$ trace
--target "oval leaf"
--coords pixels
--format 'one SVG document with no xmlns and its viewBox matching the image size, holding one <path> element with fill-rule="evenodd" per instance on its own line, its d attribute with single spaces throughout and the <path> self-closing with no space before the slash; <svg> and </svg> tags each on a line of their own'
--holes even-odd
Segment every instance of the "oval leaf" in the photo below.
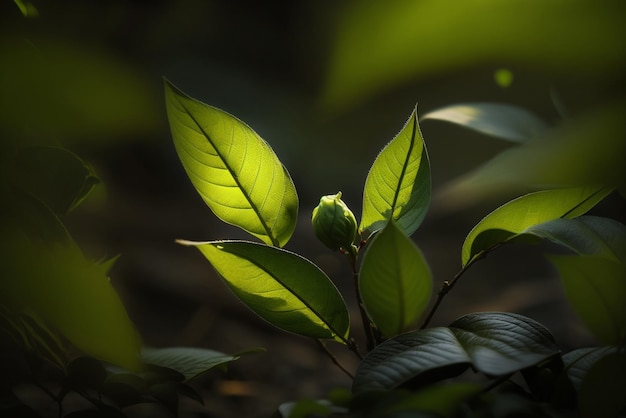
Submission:
<svg viewBox="0 0 626 418">
<path fill-rule="evenodd" d="M 596 256 L 550 256 L 549 258 L 559 271 L 568 300 L 577 314 L 590 330 L 599 340 L 609 344 L 623 344 L 626 339 L 626 288 L 626 265 L 611 260 Z"/>
<path fill-rule="evenodd" d="M 429 383 L 449 377 L 462 371 L 470 365 L 478 371 L 491 376 L 505 375 L 537 364 L 559 353 L 559 349 L 550 333 L 542 325 L 531 319 L 516 314 L 495 312 L 471 314 L 462 317 L 453 322 L 449 328 L 438 327 L 421 330 L 397 336 L 382 343 L 369 353 L 360 364 L 353 383 L 353 389 L 355 393 L 368 390 L 391 389 L 419 378 L 427 373 Z"/>
<path fill-rule="evenodd" d="M 225 112 L 191 98 L 166 81 L 165 86 L 168 118 L 172 135 L 177 152 L 185 170 L 195 188 L 215 215 L 223 221 L 239 227 L 268 244 L 281 247 L 287 243 L 293 233 L 297 219 L 298 201 L 295 187 L 289 175 L 269 145 L 245 123 Z"/>
<path fill-rule="evenodd" d="M 428 304 L 432 290 L 432 280 L 430 271 L 427 263 L 418 247 L 401 231 L 397 227 L 394 222 L 389 222 L 374 238 L 368 245 L 364 255 L 359 280 L 359 287 L 365 309 L 374 323 L 385 336 L 392 336 L 404 331 L 419 318 Z"/>
<path fill-rule="evenodd" d="M 464 103 L 444 107 L 427 113 L 420 118 L 422 120 L 431 119 L 444 121 L 460 125 L 487 135 L 515 142 L 523 142 L 527 139 L 547 129 L 547 125 L 539 117 L 525 109 L 511 105 L 496 103 Z"/>
<path fill-rule="evenodd" d="M 575 349 L 563 355 L 563 360 L 569 379 L 576 390 L 580 390 L 581 387 L 586 375 L 591 368 L 598 360 L 611 353 L 617 352 L 618 348 L 615 346 L 606 346 L 602 347 L 591 347 Z"/>
<path fill-rule="evenodd" d="M 234 293 L 251 309 L 268 322 L 284 330 L 309 337 L 328 339 L 333 339 L 346 344 L 349 332 L 349 318 L 347 308 L 343 299 L 337 289 L 327 276 L 315 265 L 299 255 L 277 248 L 245 241 L 219 241 L 200 243 L 181 241 L 183 244 L 196 246 L 210 262 Z"/>
<path fill-rule="evenodd" d="M 575 188 L 554 189 L 541 191 L 528 194 L 513 200 L 499 207 L 484 218 L 470 231 L 462 246 L 462 263 L 464 267 L 469 263 L 482 255 L 494 246 L 508 241 L 532 226 L 560 218 L 573 218 L 583 214 L 594 206 L 611 191 L 606 188 L 579 187 Z"/>
<path fill-rule="evenodd" d="M 612 219 L 593 216 L 583 216 L 573 219 L 557 219 L 533 226 L 524 231 L 519 235 L 534 235 L 567 247 L 581 255 L 595 255 L 618 262 L 626 263 L 626 225 Z"/>
<path fill-rule="evenodd" d="M 212 350 L 202 348 L 188 347 L 178 347 L 150 348 L 146 347 L 142 350 L 141 357 L 144 363 L 165 367 L 175 370 L 185 376 L 185 381 L 199 376 L 216 366 L 237 360 L 238 356 L 233 356 Z"/>
<path fill-rule="evenodd" d="M 401 131 L 380 153 L 373 164 L 367 177 L 364 190 L 362 219 L 359 229 L 361 233 L 368 231 L 372 233 L 380 229 L 390 220 L 395 221 L 400 229 L 410 236 L 416 230 L 423 220 L 430 202 L 430 193 L 431 183 L 429 162 L 424 142 L 419 127 L 416 107 Z"/>
</svg>

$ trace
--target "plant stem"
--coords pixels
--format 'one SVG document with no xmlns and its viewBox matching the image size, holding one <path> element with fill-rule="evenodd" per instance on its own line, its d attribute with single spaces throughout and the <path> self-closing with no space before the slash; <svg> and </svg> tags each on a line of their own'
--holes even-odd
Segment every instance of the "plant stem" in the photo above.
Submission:
<svg viewBox="0 0 626 418">
<path fill-rule="evenodd" d="M 371 322 L 364 308 L 361 297 L 360 292 L 358 281 L 358 271 L 356 265 L 356 256 L 349 254 L 347 255 L 350 259 L 353 276 L 353 284 L 354 284 L 357 301 L 359 308 L 365 335 L 366 337 L 366 344 L 367 352 L 371 351 L 376 345 L 374 333 Z"/>
<path fill-rule="evenodd" d="M 323 341 L 319 339 L 315 339 L 317 340 L 318 344 L 322 349 L 330 358 L 337 367 L 339 368 L 352 379 L 354 379 L 354 375 L 345 368 L 338 360 L 335 355 L 331 352 L 330 351 Z"/>
</svg>

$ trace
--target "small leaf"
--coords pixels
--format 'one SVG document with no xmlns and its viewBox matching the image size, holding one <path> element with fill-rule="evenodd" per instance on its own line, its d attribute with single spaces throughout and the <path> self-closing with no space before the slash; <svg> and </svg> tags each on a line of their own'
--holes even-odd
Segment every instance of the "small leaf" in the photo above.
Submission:
<svg viewBox="0 0 626 418">
<path fill-rule="evenodd" d="M 360 233 L 367 231 L 372 233 L 380 229 L 390 220 L 395 221 L 402 230 L 409 236 L 416 230 L 425 217 L 430 201 L 430 192 L 431 184 L 429 160 L 419 126 L 416 108 L 412 113 L 407 122 L 400 132 L 380 153 L 373 164 L 367 177 L 364 189 L 362 218 L 359 228 Z"/>
<path fill-rule="evenodd" d="M 525 109 L 511 105 L 496 103 L 462 103 L 448 106 L 429 112 L 422 116 L 421 120 L 431 119 L 444 121 L 460 125 L 490 136 L 515 142 L 523 142 L 527 139 L 538 134 L 547 129 L 547 125 L 539 117 Z"/>
<path fill-rule="evenodd" d="M 465 266 L 494 246 L 508 241 L 529 228 L 535 225 L 559 218 L 573 218 L 583 214 L 594 206 L 611 191 L 607 188 L 580 187 L 576 188 L 552 189 L 531 193 L 513 200 L 501 206 L 482 219 L 470 232 L 463 243 L 462 252 L 462 265 Z"/>
<path fill-rule="evenodd" d="M 626 263 L 626 226 L 619 222 L 608 218 L 592 216 L 583 216 L 573 219 L 557 219 L 530 227 L 518 235 L 534 235 L 567 247 L 581 255 L 594 255 L 618 262 Z"/>
<path fill-rule="evenodd" d="M 294 185 L 289 175 L 270 146 L 244 122 L 221 110 L 192 99 L 166 81 L 165 86 L 168 118 L 175 147 L 183 166 L 193 185 L 214 214 L 223 221 L 241 228 L 269 245 L 283 247 L 291 237 L 297 221 L 298 199 Z"/>
<path fill-rule="evenodd" d="M 549 256 L 549 260 L 555 265 L 560 274 L 568 300 L 576 313 L 598 339 L 606 344 L 623 344 L 626 340 L 626 289 L 626 265 L 611 260 L 596 256 Z"/>
<path fill-rule="evenodd" d="M 189 347 L 178 347 L 152 348 L 144 347 L 141 356 L 142 360 L 147 363 L 169 368 L 175 370 L 184 375 L 186 381 L 187 380 L 197 377 L 215 367 L 238 359 L 238 357 L 229 355 L 209 349 Z"/>
<path fill-rule="evenodd" d="M 471 365 L 475 370 L 491 376 L 506 375 L 537 364 L 557 354 L 559 350 L 552 336 L 543 326 L 529 318 L 509 313 L 478 313 L 464 316 L 453 322 L 449 328 L 438 327 L 425 329 L 400 335 L 384 342 L 371 351 L 360 364 L 353 383 L 353 392 L 358 393 L 369 390 L 392 389 L 411 381 L 422 379 L 430 383 L 456 375 Z"/>
<path fill-rule="evenodd" d="M 359 280 L 359 286 L 364 306 L 371 319 L 385 336 L 392 336 L 404 331 L 417 320 L 427 306 L 432 292 L 432 280 L 430 271 L 427 263 L 418 247 L 401 231 L 397 227 L 395 222 L 389 222 L 372 240 L 368 245 L 364 255 Z"/>
<path fill-rule="evenodd" d="M 349 333 L 349 318 L 347 308 L 343 299 L 337 289 L 327 276 L 314 264 L 302 257 L 286 250 L 246 241 L 228 241 L 200 242 L 178 241 L 182 244 L 196 246 L 210 262 L 234 293 L 251 309 L 268 322 L 284 330 L 313 338 L 334 339 L 345 344 Z"/>
</svg>

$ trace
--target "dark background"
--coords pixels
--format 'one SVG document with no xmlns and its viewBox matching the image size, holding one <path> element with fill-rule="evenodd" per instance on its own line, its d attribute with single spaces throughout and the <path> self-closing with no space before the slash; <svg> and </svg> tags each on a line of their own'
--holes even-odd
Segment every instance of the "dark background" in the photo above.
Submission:
<svg viewBox="0 0 626 418">
<path fill-rule="evenodd" d="M 0 4 L 0 30 L 5 50 L 1 87 L 21 100 L 3 103 L 4 139 L 40 143 L 60 143 L 92 163 L 103 184 L 91 199 L 68 219 L 68 228 L 87 253 L 96 259 L 120 255 L 110 276 L 147 346 L 199 346 L 229 353 L 265 346 L 267 352 L 247 355 L 224 371 L 214 371 L 197 383 L 207 400 L 206 409 L 220 416 L 269 416 L 282 401 L 323 397 L 336 387 L 349 387 L 350 381 L 311 340 L 285 333 L 265 324 L 235 299 L 198 251 L 175 244 L 175 239 L 204 240 L 247 237 L 244 233 L 217 221 L 188 181 L 171 143 L 163 99 L 163 76 L 193 97 L 237 115 L 269 142 L 290 172 L 300 197 L 300 220 L 288 248 L 316 262 L 344 292 L 354 320 L 357 316 L 348 267 L 341 255 L 331 253 L 313 238 L 309 215 L 321 196 L 342 190 L 344 199 L 358 217 L 362 190 L 367 172 L 378 152 L 400 130 L 417 101 L 420 114 L 451 103 L 487 101 L 509 103 L 528 108 L 550 124 L 559 118 L 549 94 L 555 87 L 574 113 L 623 93 L 622 80 L 555 74 L 534 66 L 491 60 L 413 79 L 338 111 L 320 107 L 334 34 L 346 6 L 326 1 L 120 1 L 99 2 L 75 1 L 35 2 L 40 17 L 25 19 L 11 0 Z M 521 244 L 503 248 L 472 268 L 444 302 L 432 325 L 445 325 L 465 312 L 492 310 L 519 312 L 544 322 L 564 348 L 592 344 L 594 340 L 572 314 L 553 269 L 541 255 L 544 250 L 559 251 L 552 247 Z M 460 246 L 471 227 L 496 206 L 492 200 L 475 202 L 461 210 L 449 211 L 434 207 L 413 237 L 429 260 L 437 289 L 460 269 Z M 431 162 L 434 191 L 512 144 L 440 122 L 425 121 L 422 127 Z M 15 60 L 11 46 L 26 44 L 56 52 L 59 62 L 45 63 Z M 624 202 L 614 194 L 595 213 L 623 217 Z M 513 70 L 514 81 L 508 89 L 497 86 L 492 74 L 502 66 Z M 10 113 L 21 105 L 32 130 L 22 130 Z M 339 359 L 353 370 L 357 363 L 349 351 L 332 345 Z M 81 109 L 103 116 L 89 121 Z"/>
</svg>

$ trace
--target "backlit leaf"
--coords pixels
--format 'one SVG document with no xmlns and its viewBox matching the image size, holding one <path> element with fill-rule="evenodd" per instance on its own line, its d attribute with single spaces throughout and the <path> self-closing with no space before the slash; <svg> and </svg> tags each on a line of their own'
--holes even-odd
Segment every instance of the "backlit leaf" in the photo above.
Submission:
<svg viewBox="0 0 626 418">
<path fill-rule="evenodd" d="M 421 121 L 428 119 L 440 120 L 460 125 L 491 136 L 515 142 L 521 142 L 545 130 L 548 126 L 539 117 L 527 110 L 516 106 L 498 103 L 463 103 L 448 106 L 431 111 L 421 117 Z"/>
<path fill-rule="evenodd" d="M 228 241 L 198 242 L 180 241 L 182 244 L 196 246 L 210 262 L 229 287 L 247 306 L 261 317 L 275 326 L 287 331 L 306 336 L 324 339 L 334 339 L 343 343 L 347 342 L 349 330 L 349 321 L 348 312 L 344 301 L 337 289 L 327 276 L 315 265 L 301 256 L 278 248 L 245 241 Z"/>
<path fill-rule="evenodd" d="M 559 271 L 568 300 L 576 313 L 598 339 L 606 344 L 623 344 L 626 339 L 626 280 L 626 265 L 612 260 L 597 256 L 550 256 L 549 258 Z"/>
<path fill-rule="evenodd" d="M 417 320 L 427 306 L 432 292 L 432 279 L 428 265 L 421 252 L 415 244 L 401 231 L 397 227 L 394 222 L 389 222 L 372 240 L 368 245 L 364 254 L 359 279 L 359 286 L 364 306 L 371 319 L 385 336 L 392 336 L 404 331 Z"/>
<path fill-rule="evenodd" d="M 285 245 L 293 233 L 297 219 L 298 201 L 295 187 L 289 175 L 270 146 L 246 124 L 228 113 L 191 98 L 166 81 L 165 86 L 167 111 L 171 132 L 178 155 L 193 185 L 214 214 L 223 221 L 239 227 L 268 244 L 281 247 Z"/>
<path fill-rule="evenodd" d="M 376 159 L 368 174 L 364 188 L 363 211 L 359 231 L 372 233 L 380 229 L 390 220 L 395 221 L 400 229 L 409 236 L 416 230 L 423 220 L 430 202 L 430 191 L 431 185 L 429 161 L 417 118 L 417 109 L 415 109 L 400 132 L 381 152 Z"/>
<path fill-rule="evenodd" d="M 487 312 L 466 315 L 456 320 L 447 328 L 441 327 L 429 328 L 400 335 L 385 341 L 372 350 L 359 365 L 353 384 L 353 392 L 358 393 L 369 390 L 392 389 L 410 382 L 431 383 L 459 374 L 471 365 L 476 370 L 489 376 L 503 376 L 537 364 L 559 353 L 559 349 L 550 333 L 540 324 L 529 318 L 510 313 Z"/>
<path fill-rule="evenodd" d="M 603 188 L 582 187 L 577 188 L 551 189 L 528 194 L 513 200 L 499 207 L 484 218 L 470 231 L 462 246 L 462 265 L 465 266 L 477 257 L 483 254 L 495 245 L 506 242 L 535 225 L 559 218 L 573 218 L 583 214 L 594 206 L 609 193 L 611 189 Z"/>
</svg>

